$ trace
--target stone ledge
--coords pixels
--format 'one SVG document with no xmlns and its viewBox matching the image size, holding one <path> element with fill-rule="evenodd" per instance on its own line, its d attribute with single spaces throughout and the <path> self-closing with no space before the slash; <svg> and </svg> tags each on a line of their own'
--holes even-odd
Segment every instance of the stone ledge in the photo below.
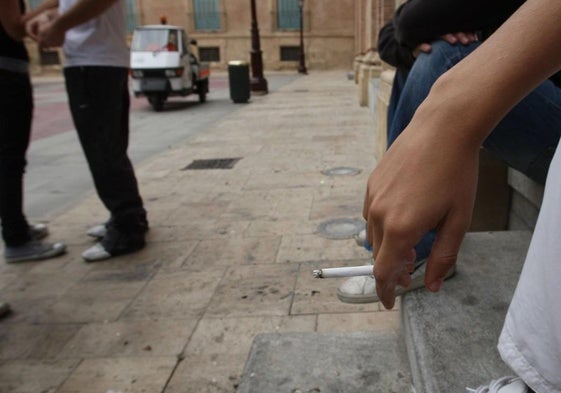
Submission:
<svg viewBox="0 0 561 393">
<path fill-rule="evenodd" d="M 496 346 L 503 322 L 522 268 L 531 235 L 529 231 L 501 231 L 503 232 L 467 233 L 459 255 L 456 276 L 447 281 L 439 293 L 431 293 L 425 290 L 412 291 L 402 298 L 402 322 L 414 385 L 417 393 L 444 393 L 465 391 L 465 387 L 475 387 L 496 377 L 512 373 L 500 358 Z"/>
</svg>

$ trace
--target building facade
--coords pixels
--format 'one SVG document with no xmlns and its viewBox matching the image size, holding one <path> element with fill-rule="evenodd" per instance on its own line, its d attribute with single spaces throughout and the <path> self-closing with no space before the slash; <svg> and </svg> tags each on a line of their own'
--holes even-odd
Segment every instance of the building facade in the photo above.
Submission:
<svg viewBox="0 0 561 393">
<path fill-rule="evenodd" d="M 305 60 L 308 70 L 319 69 L 351 69 L 354 57 L 375 47 L 378 29 L 391 17 L 397 0 L 255 0 L 260 41 L 265 70 L 294 70 L 298 69 L 300 50 L 300 17 L 302 12 Z M 228 62 L 234 60 L 250 61 L 251 39 L 251 0 L 127 0 L 127 24 L 130 33 L 136 25 L 158 24 L 163 16 L 168 24 L 183 26 L 192 38 L 199 43 L 195 49 L 202 61 L 209 61 L 213 69 L 226 69 Z M 63 60 L 61 50 L 42 51 L 30 42 L 29 47 L 35 73 L 59 67 Z M 26 0 L 32 9 L 43 0 Z"/>
</svg>

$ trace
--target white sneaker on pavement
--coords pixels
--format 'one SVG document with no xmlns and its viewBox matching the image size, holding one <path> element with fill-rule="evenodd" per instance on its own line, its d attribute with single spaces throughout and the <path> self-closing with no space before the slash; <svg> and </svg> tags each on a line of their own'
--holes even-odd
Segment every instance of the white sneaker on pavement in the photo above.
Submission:
<svg viewBox="0 0 561 393">
<path fill-rule="evenodd" d="M 337 292 L 337 296 L 341 302 L 354 304 L 378 302 L 379 298 L 376 292 L 376 287 L 375 278 L 368 276 L 350 277 L 341 284 Z M 425 262 L 424 260 L 411 276 L 412 280 L 410 286 L 406 288 L 400 286 L 396 287 L 396 296 L 399 296 L 407 292 L 424 287 Z M 453 276 L 455 272 L 455 267 L 449 271 L 445 277 L 445 280 Z"/>
<path fill-rule="evenodd" d="M 467 391 L 471 393 L 529 393 L 533 391 L 519 378 L 511 376 L 507 376 L 496 380 L 492 380 L 490 384 L 481 386 L 475 389 L 470 388 L 466 388 Z"/>
<path fill-rule="evenodd" d="M 82 258 L 88 262 L 105 260 L 106 259 L 111 258 L 112 255 L 105 249 L 101 243 L 97 243 L 82 253 Z"/>
<path fill-rule="evenodd" d="M 106 224 L 100 224 L 92 227 L 87 230 L 86 234 L 91 237 L 98 239 L 102 239 L 105 235 L 107 232 Z"/>
<path fill-rule="evenodd" d="M 30 224 L 29 233 L 32 240 L 40 240 L 48 236 L 49 235 L 49 231 L 47 225 L 42 223 L 40 223 L 31 225 Z"/>
</svg>

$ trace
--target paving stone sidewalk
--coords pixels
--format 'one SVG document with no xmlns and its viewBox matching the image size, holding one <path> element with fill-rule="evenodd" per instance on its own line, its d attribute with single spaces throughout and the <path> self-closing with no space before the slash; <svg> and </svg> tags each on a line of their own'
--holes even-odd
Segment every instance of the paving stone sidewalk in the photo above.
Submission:
<svg viewBox="0 0 561 393">
<path fill-rule="evenodd" d="M 358 106 L 357 87 L 342 71 L 313 72 L 268 95 L 252 97 L 251 102 L 207 130 L 186 140 L 183 144 L 137 166 L 137 174 L 151 224 L 147 248 L 135 254 L 91 264 L 84 263 L 79 254 L 92 243 L 84 234 L 89 225 L 105 221 L 107 214 L 94 194 L 49 222 L 53 239 L 63 239 L 69 246 L 69 252 L 59 259 L 15 265 L 0 264 L 0 298 L 11 303 L 16 312 L 0 322 L 0 393 L 114 393 L 137 392 L 194 393 L 235 392 L 254 337 L 260 333 L 307 332 L 396 332 L 400 322 L 396 311 L 382 311 L 378 304 L 352 305 L 340 303 L 335 296 L 340 281 L 312 279 L 312 268 L 368 263 L 369 253 L 356 246 L 353 239 L 326 239 L 316 231 L 325 220 L 340 218 L 360 219 L 366 179 L 375 164 L 373 122 L 367 109 Z M 239 158 L 232 169 L 184 170 L 194 160 L 220 159 Z M 326 176 L 321 171 L 338 167 L 358 168 L 362 172 L 353 176 Z M 166 121 L 166 112 L 145 119 L 156 130 Z"/>
</svg>

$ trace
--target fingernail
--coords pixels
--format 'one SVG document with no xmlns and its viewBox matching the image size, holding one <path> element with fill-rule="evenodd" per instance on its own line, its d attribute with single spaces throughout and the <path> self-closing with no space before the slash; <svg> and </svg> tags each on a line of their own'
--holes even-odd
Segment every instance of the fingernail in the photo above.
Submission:
<svg viewBox="0 0 561 393">
<path fill-rule="evenodd" d="M 428 285 L 428 288 L 430 291 L 437 292 L 441 289 L 443 282 L 441 279 L 437 279 Z"/>
</svg>

